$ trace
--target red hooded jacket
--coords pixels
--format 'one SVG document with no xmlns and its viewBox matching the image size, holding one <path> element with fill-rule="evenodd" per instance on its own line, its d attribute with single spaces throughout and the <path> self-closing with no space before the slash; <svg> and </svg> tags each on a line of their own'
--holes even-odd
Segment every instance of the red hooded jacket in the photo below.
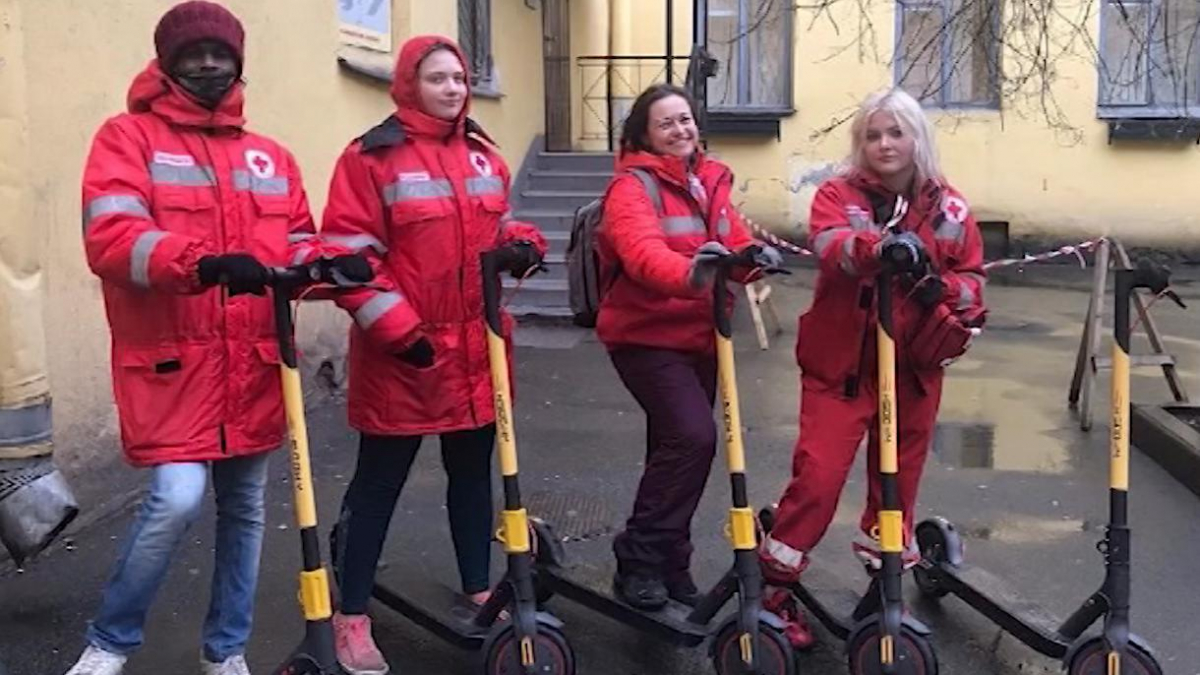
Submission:
<svg viewBox="0 0 1200 675">
<path fill-rule="evenodd" d="M 617 173 L 607 189 L 598 246 L 606 283 L 610 284 L 603 298 L 597 319 L 597 337 L 610 349 L 627 344 L 694 352 L 711 352 L 715 349 L 712 289 L 696 290 L 687 285 L 691 260 L 697 249 L 707 241 L 719 241 L 732 251 L 739 251 L 754 242 L 740 216 L 729 200 L 733 178 L 729 167 L 697 151 L 691 171 L 685 159 L 644 152 L 622 152 L 617 161 Z M 663 208 L 661 219 L 643 183 L 629 170 L 635 168 L 645 170 L 658 182 Z M 735 275 L 736 280 L 747 281 L 745 273 Z"/>
<path fill-rule="evenodd" d="M 477 428 L 495 421 L 483 313 L 480 254 L 509 242 L 527 239 L 545 254 L 545 241 L 534 226 L 512 220 L 509 207 L 510 174 L 505 162 L 480 127 L 467 117 L 467 104 L 454 121 L 438 119 L 420 110 L 417 70 L 422 59 L 440 46 L 450 47 L 464 65 L 468 63 L 455 43 L 437 35 L 410 38 L 399 54 L 392 92 L 398 111 L 349 145 L 340 157 L 333 176 L 321 233 L 322 239 L 366 253 L 378 270 L 371 288 L 342 293 L 336 301 L 355 318 L 350 337 L 348 406 L 351 425 L 362 432 L 381 435 L 419 435 Z M 433 367 L 421 370 L 397 357 L 421 337 L 429 338 L 436 355 Z M 506 338 L 511 331 L 511 319 L 505 315 Z"/>
<path fill-rule="evenodd" d="M 812 304 L 799 319 L 796 359 L 805 375 L 852 395 L 863 378 L 873 378 L 876 359 L 876 276 L 881 268 L 874 247 L 880 239 L 881 225 L 890 219 L 896 198 L 875 176 L 860 171 L 828 180 L 818 190 L 811 207 L 809 246 L 819 255 L 819 274 Z M 964 198 L 952 187 L 929 180 L 919 189 L 897 231 L 912 231 L 922 239 L 934 269 L 946 284 L 942 302 L 952 311 L 965 315 L 982 308 L 985 280 L 981 234 Z M 894 288 L 894 324 L 898 339 L 897 364 L 901 376 L 916 377 L 919 383 L 931 384 L 942 377 L 942 368 L 917 370 L 912 364 L 905 343 L 928 313 L 898 281 Z"/>
<path fill-rule="evenodd" d="M 314 246 L 297 249 L 315 233 L 299 171 L 291 154 L 275 141 L 243 130 L 243 86 L 237 83 L 214 112 L 199 105 L 152 62 L 132 83 L 128 96 L 128 112 L 105 121 L 96 134 L 86 165 L 82 189 L 83 235 L 88 265 L 101 279 L 112 339 L 112 374 L 124 449 L 130 463 L 142 466 L 169 462 L 214 460 L 275 449 L 283 442 L 285 429 L 275 328 L 270 297 L 243 295 L 228 298 L 222 289 L 201 287 L 196 266 L 201 256 L 247 251 L 265 265 L 284 265 L 300 254 L 301 261 L 318 253 Z"/>
</svg>

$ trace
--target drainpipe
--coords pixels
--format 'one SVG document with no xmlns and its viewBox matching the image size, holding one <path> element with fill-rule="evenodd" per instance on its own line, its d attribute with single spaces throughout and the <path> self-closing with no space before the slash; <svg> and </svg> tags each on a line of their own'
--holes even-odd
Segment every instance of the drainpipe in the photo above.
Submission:
<svg viewBox="0 0 1200 675">
<path fill-rule="evenodd" d="M 31 186 L 27 144 L 27 119 L 23 37 L 19 0 L 0 0 L 0 215 L 0 344 L 0 541 L 18 565 L 47 547 L 79 511 L 67 482 L 53 464 L 51 400 L 47 375 L 42 309 L 44 294 L 39 245 L 41 230 L 32 224 L 29 198 Z"/>
</svg>

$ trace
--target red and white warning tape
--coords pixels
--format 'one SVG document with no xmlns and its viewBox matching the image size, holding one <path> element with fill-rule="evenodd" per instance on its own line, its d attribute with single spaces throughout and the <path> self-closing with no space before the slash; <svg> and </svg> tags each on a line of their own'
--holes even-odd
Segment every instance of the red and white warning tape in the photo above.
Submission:
<svg viewBox="0 0 1200 675">
<path fill-rule="evenodd" d="M 1027 254 L 1019 258 L 1007 258 L 987 262 L 982 266 L 986 270 L 1037 263 L 1068 255 L 1074 255 L 1078 260 L 1082 268 L 1087 266 L 1083 253 L 1095 249 L 1106 237 L 1098 237 L 1075 245 L 1065 246 L 1039 254 L 1033 255 Z M 795 255 L 806 256 L 814 256 L 814 252 L 782 238 L 770 232 L 748 218 L 744 218 L 756 235 L 767 243 L 779 249 Z"/>
</svg>

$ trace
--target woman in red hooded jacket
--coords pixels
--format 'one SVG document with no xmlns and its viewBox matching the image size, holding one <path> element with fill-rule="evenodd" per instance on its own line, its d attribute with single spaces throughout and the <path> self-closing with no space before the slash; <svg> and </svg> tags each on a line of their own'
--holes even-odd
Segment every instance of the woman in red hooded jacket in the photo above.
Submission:
<svg viewBox="0 0 1200 675">
<path fill-rule="evenodd" d="M 755 262 L 766 268 L 781 264 L 779 252 L 754 242 L 730 200 L 732 174 L 728 167 L 706 156 L 700 148 L 692 101 L 686 91 L 674 85 L 655 85 L 638 96 L 624 124 L 616 175 L 607 190 L 599 246 L 607 289 L 598 312 L 597 332 L 622 380 L 647 415 L 646 463 L 631 516 L 613 544 L 618 566 L 613 592 L 634 607 L 651 610 L 664 606 L 669 598 L 692 605 L 699 594 L 690 574 L 690 523 L 708 477 L 716 447 L 716 429 L 713 417 L 716 376 L 712 283 L 720 257 L 752 247 Z M 649 194 L 643 178 L 654 181 L 661 205 Z M 752 278 L 748 269 L 734 275 L 743 282 Z"/>
<path fill-rule="evenodd" d="M 339 660 L 350 674 L 386 673 L 389 668 L 373 641 L 366 611 L 377 563 L 397 500 L 425 434 L 440 434 L 443 465 L 449 477 L 447 506 L 465 600 L 480 605 L 488 595 L 493 511 L 490 468 L 495 429 L 483 310 L 480 253 L 505 246 L 518 262 L 512 274 L 521 277 L 540 263 L 546 244 L 535 226 L 513 221 L 509 209 L 510 174 L 504 161 L 482 129 L 467 116 L 470 90 L 465 58 L 455 42 L 441 36 L 417 36 L 403 44 L 391 88 L 397 112 L 350 144 L 335 167 L 321 234 L 324 240 L 367 253 L 378 271 L 371 287 L 345 293 L 336 302 L 352 314 L 349 362 L 349 415 L 351 425 L 361 433 L 356 472 L 345 494 L 337 538 L 341 604 L 334 618 Z M 511 332 L 511 319 L 505 316 L 506 335 Z"/>
<path fill-rule="evenodd" d="M 932 129 L 920 105 L 904 91 L 895 89 L 871 95 L 864 101 L 851 126 L 852 149 L 847 171 L 821 185 L 811 207 L 809 243 L 819 256 L 819 274 L 811 308 L 800 317 L 796 355 L 802 372 L 799 440 L 795 448 L 792 477 L 780 501 L 773 529 L 759 550 L 767 582 L 783 586 L 797 580 L 809 562 L 808 554 L 828 528 L 861 439 L 868 435 L 869 490 L 854 551 L 872 570 L 881 567 L 876 523 L 880 502 L 876 369 L 876 278 L 880 270 L 879 254 L 884 243 L 902 243 L 926 265 L 920 272 L 896 281 L 894 318 L 897 340 L 898 481 L 907 550 L 903 557 L 907 567 L 916 561 L 911 534 L 918 485 L 936 420 L 945 366 L 963 354 L 985 321 L 983 253 L 980 232 L 963 196 L 947 183 L 938 164 Z M 791 618 L 789 636 L 796 648 L 811 646 L 812 636 L 794 601 L 781 588 L 768 593 L 766 605 Z"/>
</svg>

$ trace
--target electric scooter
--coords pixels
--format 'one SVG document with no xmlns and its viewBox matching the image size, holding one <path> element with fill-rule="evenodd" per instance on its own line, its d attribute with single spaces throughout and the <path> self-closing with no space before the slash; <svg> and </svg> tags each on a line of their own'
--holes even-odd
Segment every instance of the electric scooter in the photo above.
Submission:
<svg viewBox="0 0 1200 675">
<path fill-rule="evenodd" d="M 306 622 L 304 638 L 287 660 L 274 671 L 278 675 L 342 675 L 343 671 L 336 659 L 332 622 L 332 606 L 328 574 L 322 562 L 317 527 L 317 518 L 302 390 L 294 339 L 294 325 L 290 303 L 294 293 L 302 288 L 320 283 L 329 277 L 322 268 L 323 260 L 305 265 L 269 269 L 269 286 L 272 292 L 278 344 L 280 353 L 283 394 L 290 441 L 290 462 L 295 513 L 300 532 L 303 569 L 300 575 L 299 598 Z"/>
<path fill-rule="evenodd" d="M 964 562 L 963 541 L 951 522 L 941 517 L 923 521 L 915 531 L 922 558 L 913 576 L 924 596 L 936 599 L 953 593 L 1005 631 L 1039 653 L 1063 661 L 1069 675 L 1161 675 L 1162 670 L 1147 644 L 1130 632 L 1131 530 L 1128 522 L 1130 374 L 1130 296 L 1140 287 L 1170 298 L 1181 307 L 1186 306 L 1169 288 L 1169 272 L 1164 268 L 1143 264 L 1136 269 L 1115 271 L 1114 338 L 1111 393 L 1110 486 L 1110 514 L 1105 536 L 1097 547 L 1104 559 L 1105 575 L 1102 587 L 1061 623 L 1044 608 L 1023 598 L 998 577 Z M 1102 634 L 1080 637 L 1102 616 L 1104 623 Z"/>
<path fill-rule="evenodd" d="M 501 291 L 500 273 L 509 270 L 511 263 L 500 249 L 481 254 L 484 305 L 489 361 L 493 389 L 499 462 L 502 474 L 505 507 L 501 512 L 501 526 L 496 535 L 507 555 L 507 572 L 481 607 L 469 610 L 454 602 L 450 593 L 438 594 L 436 585 L 426 586 L 420 602 L 378 582 L 373 587 L 372 595 L 375 599 L 446 641 L 460 648 L 482 652 L 485 675 L 574 675 L 576 671 L 574 652 L 562 631 L 562 622 L 555 617 L 539 610 L 534 588 L 531 532 L 528 514 L 522 503 L 518 477 L 518 458 L 512 410 L 510 379 L 500 311 Z M 331 534 L 332 551 L 337 555 L 337 528 Z"/>
<path fill-rule="evenodd" d="M 721 262 L 713 287 L 713 301 L 720 398 L 732 498 L 732 505 L 726 531 L 734 552 L 733 567 L 706 593 L 702 595 L 694 609 L 671 599 L 664 608 L 654 611 L 641 611 L 590 585 L 572 573 L 565 558 L 565 550 L 550 524 L 537 518 L 532 519 L 538 542 L 537 579 L 541 601 L 559 595 L 656 637 L 683 646 L 696 646 L 710 639 L 710 654 L 718 675 L 793 675 L 796 670 L 791 646 L 783 634 L 784 625 L 777 615 L 761 610 L 762 582 L 757 554 L 758 542 L 754 513 L 748 502 L 744 449 L 735 371 L 727 282 L 731 267 L 755 265 L 746 255 L 727 255 Z M 736 595 L 737 611 L 722 620 L 715 621 L 718 614 Z M 781 269 L 767 269 L 766 273 L 788 273 Z"/>
<path fill-rule="evenodd" d="M 877 281 L 877 360 L 880 469 L 882 500 L 878 523 L 882 568 L 878 571 L 867 570 L 872 578 L 866 593 L 857 596 L 813 567 L 806 569 L 802 581 L 788 587 L 798 600 L 835 636 L 845 641 L 849 670 L 852 675 L 875 675 L 881 673 L 904 675 L 937 675 L 937 659 L 929 640 L 930 630 L 921 622 L 905 613 L 902 592 L 903 517 L 897 484 L 898 462 L 897 442 L 896 365 L 893 314 L 893 278 L 919 264 L 904 245 L 888 245 L 881 252 L 883 267 Z M 768 507 L 759 514 L 764 530 L 769 532 L 774 522 L 774 508 Z"/>
</svg>

